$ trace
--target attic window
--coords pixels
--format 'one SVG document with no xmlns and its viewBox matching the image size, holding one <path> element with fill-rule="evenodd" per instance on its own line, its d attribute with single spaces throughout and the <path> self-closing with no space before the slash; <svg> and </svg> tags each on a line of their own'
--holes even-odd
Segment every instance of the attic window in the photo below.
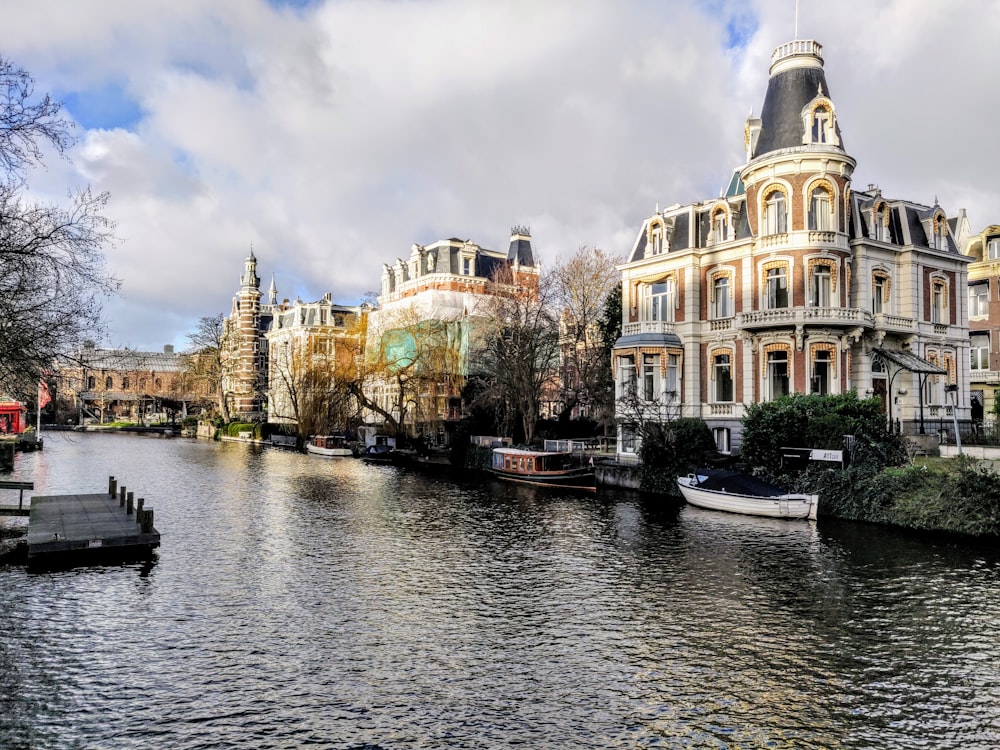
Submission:
<svg viewBox="0 0 1000 750">
<path fill-rule="evenodd" d="M 987 260 L 1000 260 L 1000 237 L 993 237 L 988 240 L 987 245 Z"/>
<path fill-rule="evenodd" d="M 657 219 L 650 223 L 648 231 L 647 242 L 649 246 L 651 255 L 658 255 L 669 249 L 669 243 L 667 242 L 666 233 L 667 228 L 662 220 Z"/>
<path fill-rule="evenodd" d="M 832 143 L 832 125 L 833 121 L 832 114 L 829 109 L 822 105 L 813 110 L 812 133 L 812 142 L 821 144 Z"/>
<path fill-rule="evenodd" d="M 874 213 L 874 239 L 880 241 L 886 242 L 890 241 L 889 232 L 888 211 L 886 203 L 876 205 Z"/>
<path fill-rule="evenodd" d="M 946 221 L 943 216 L 939 215 L 934 219 L 933 244 L 934 249 L 943 250 L 948 250 L 948 245 L 947 240 L 948 234 L 948 230 Z"/>
<path fill-rule="evenodd" d="M 728 241 L 728 218 L 726 210 L 723 206 L 718 206 L 713 210 L 711 218 L 711 237 L 715 243 Z"/>
</svg>

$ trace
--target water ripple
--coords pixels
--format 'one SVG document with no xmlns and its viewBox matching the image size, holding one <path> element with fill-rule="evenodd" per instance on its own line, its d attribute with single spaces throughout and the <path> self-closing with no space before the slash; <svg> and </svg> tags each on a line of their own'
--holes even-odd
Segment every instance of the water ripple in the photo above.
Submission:
<svg viewBox="0 0 1000 750">
<path fill-rule="evenodd" d="M 482 481 L 448 482 L 353 461 L 332 461 L 240 445 L 88 435 L 48 442 L 44 453 L 19 455 L 16 470 L 48 493 L 101 489 L 111 473 L 147 498 L 164 538 L 155 563 L 32 574 L 18 568 L 0 569 L 0 747 L 25 748 L 494 748 L 859 748 L 884 747 L 991 748 L 1000 745 L 1000 649 L 994 637 L 1000 617 L 1000 562 L 994 551 L 931 542 L 873 527 L 736 518 L 618 492 L 585 497 Z"/>
</svg>

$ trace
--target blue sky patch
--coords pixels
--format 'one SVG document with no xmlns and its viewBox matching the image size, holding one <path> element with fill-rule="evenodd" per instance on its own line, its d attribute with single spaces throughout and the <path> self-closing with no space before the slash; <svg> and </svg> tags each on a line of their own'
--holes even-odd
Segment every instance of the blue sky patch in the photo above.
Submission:
<svg viewBox="0 0 1000 750">
<path fill-rule="evenodd" d="M 143 113 L 138 103 L 127 96 L 119 86 L 110 83 L 102 88 L 64 93 L 58 96 L 64 105 L 64 111 L 85 129 L 111 129 L 116 128 L 133 129 L 142 118 Z"/>
</svg>

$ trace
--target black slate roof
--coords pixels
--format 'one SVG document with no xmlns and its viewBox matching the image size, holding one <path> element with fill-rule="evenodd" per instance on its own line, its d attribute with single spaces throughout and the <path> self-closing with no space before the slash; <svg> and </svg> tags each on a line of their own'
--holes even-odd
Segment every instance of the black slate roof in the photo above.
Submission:
<svg viewBox="0 0 1000 750">
<path fill-rule="evenodd" d="M 804 67 L 785 70 L 770 78 L 761 113 L 761 129 L 752 157 L 786 148 L 803 146 L 804 129 L 802 111 L 805 106 L 819 95 L 820 85 L 824 96 L 830 96 L 824 70 L 820 67 Z M 841 132 L 837 126 L 838 139 Z"/>
<path fill-rule="evenodd" d="M 516 261 L 521 265 L 530 266 L 534 266 L 533 252 L 531 246 L 530 239 L 522 237 L 512 237 L 508 254 L 508 260 L 512 261 Z"/>
</svg>

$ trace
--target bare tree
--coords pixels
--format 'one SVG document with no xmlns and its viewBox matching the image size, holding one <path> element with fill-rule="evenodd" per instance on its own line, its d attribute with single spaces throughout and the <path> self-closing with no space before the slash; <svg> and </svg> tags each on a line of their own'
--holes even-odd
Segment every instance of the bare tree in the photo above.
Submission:
<svg viewBox="0 0 1000 750">
<path fill-rule="evenodd" d="M 22 397 L 34 395 L 40 377 L 59 359 L 66 360 L 102 329 L 102 298 L 118 291 L 119 281 L 105 271 L 103 249 L 114 241 L 114 225 L 102 215 L 108 200 L 107 194 L 94 195 L 86 187 L 70 193 L 68 206 L 47 205 L 30 199 L 24 178 L 28 168 L 40 164 L 45 143 L 61 155 L 72 145 L 71 124 L 60 116 L 61 105 L 46 96 L 35 102 L 33 78 L 7 60 L 0 58 L 0 389 Z"/>
<path fill-rule="evenodd" d="M 270 343 L 269 419 L 275 422 L 295 423 L 299 436 L 305 441 L 311 436 L 353 429 L 359 421 L 360 406 L 347 384 L 354 371 L 353 335 L 343 335 L 339 332 L 329 332 L 325 335 L 286 339 Z"/>
<path fill-rule="evenodd" d="M 577 407 L 584 406 L 589 417 L 609 409 L 608 376 L 609 370 L 604 341 L 601 335 L 601 322 L 608 296 L 616 286 L 620 286 L 621 278 L 616 266 L 622 262 L 622 258 L 610 255 L 597 248 L 580 247 L 576 253 L 551 270 L 554 300 L 560 311 L 560 344 L 562 359 L 562 412 L 559 418 L 568 418 Z"/>
<path fill-rule="evenodd" d="M 513 269 L 505 266 L 493 279 L 492 328 L 484 337 L 476 361 L 476 377 L 483 387 L 480 396 L 494 403 L 500 424 L 518 422 L 525 442 L 529 444 L 535 439 L 535 430 L 540 415 L 543 391 L 558 378 L 559 346 L 558 322 L 551 306 L 553 287 L 536 276 L 519 277 Z"/>
<path fill-rule="evenodd" d="M 223 354 L 222 343 L 225 321 L 224 315 L 220 313 L 215 315 L 201 318 L 196 329 L 187 336 L 192 348 L 188 353 L 186 375 L 191 381 L 201 384 L 204 389 L 214 394 L 218 410 L 225 422 L 229 423 L 229 415 L 223 387 Z"/>
<path fill-rule="evenodd" d="M 390 432 L 400 434 L 408 424 L 435 425 L 438 420 L 436 398 L 440 395 L 458 395 L 464 382 L 460 336 L 456 334 L 462 322 L 441 320 L 423 315 L 414 305 L 380 311 L 368 333 L 368 343 L 353 391 L 363 405 L 383 417 Z M 376 387 L 382 389 L 383 399 L 373 397 Z"/>
</svg>

